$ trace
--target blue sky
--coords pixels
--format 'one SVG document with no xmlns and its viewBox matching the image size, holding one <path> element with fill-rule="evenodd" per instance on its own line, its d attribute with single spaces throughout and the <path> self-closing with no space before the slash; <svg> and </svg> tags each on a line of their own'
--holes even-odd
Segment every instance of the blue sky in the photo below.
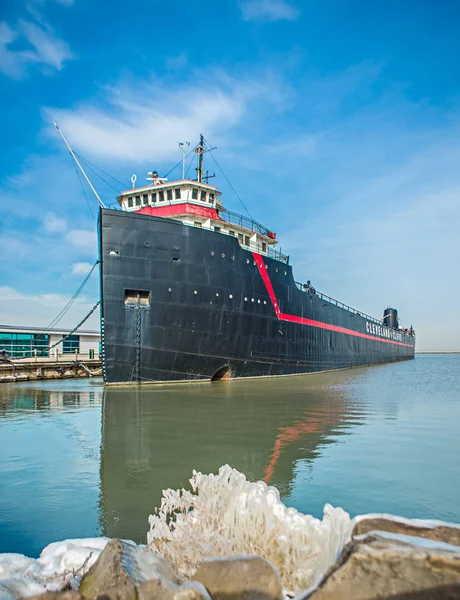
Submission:
<svg viewBox="0 0 460 600">
<path fill-rule="evenodd" d="M 290 254 L 296 280 L 311 279 L 316 288 L 377 317 L 388 304 L 397 306 L 404 324 L 416 326 L 419 350 L 459 350 L 460 180 L 460 5 L 454 1 L 267 0 L 175 1 L 135 0 L 130 3 L 82 0 L 3 0 L 0 10 L 0 115 L 3 144 L 0 166 L 1 241 L 0 323 L 47 326 L 74 292 L 97 255 L 95 220 L 97 205 L 89 190 L 82 188 L 72 162 L 51 122 L 57 121 L 77 152 L 129 186 L 133 172 L 141 183 L 151 168 L 165 174 L 180 158 L 178 141 L 196 141 L 200 132 L 218 149 L 216 157 L 254 217 L 276 231 L 283 251 Z M 98 299 L 98 288 L 95 274 L 63 324 L 72 327 Z M 215 178 L 228 209 L 245 212 L 222 177 Z M 117 192 L 89 172 L 104 202 L 112 203 Z"/>
</svg>

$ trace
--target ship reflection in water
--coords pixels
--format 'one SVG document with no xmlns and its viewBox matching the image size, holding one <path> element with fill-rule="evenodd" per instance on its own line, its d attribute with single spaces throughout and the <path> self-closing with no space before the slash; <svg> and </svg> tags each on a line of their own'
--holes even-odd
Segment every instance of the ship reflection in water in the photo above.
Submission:
<svg viewBox="0 0 460 600">
<path fill-rule="evenodd" d="M 322 446 L 332 443 L 351 425 L 359 424 L 362 419 L 361 411 L 347 400 L 343 385 L 344 379 L 354 378 L 354 373 L 343 374 L 242 381 L 173 386 L 130 388 L 107 388 L 104 394 L 102 418 L 101 471 L 101 512 L 104 535 L 145 539 L 148 516 L 160 502 L 162 489 L 187 487 L 193 469 L 206 473 L 216 472 L 221 465 L 227 463 L 245 473 L 249 480 L 263 480 L 278 487 L 283 497 L 291 494 L 297 461 L 313 461 L 321 452 Z"/>
<path fill-rule="evenodd" d="M 160 502 L 162 489 L 187 487 L 193 468 L 209 474 L 226 462 L 245 473 L 250 480 L 262 479 L 278 487 L 286 504 L 319 517 L 326 502 L 340 506 L 354 515 L 369 512 L 385 512 L 417 518 L 436 518 L 454 522 L 460 521 L 459 497 L 460 491 L 460 437 L 457 430 L 460 419 L 460 356 L 429 356 L 401 363 L 373 368 L 284 378 L 178 385 L 105 388 L 90 379 L 3 385 L 0 396 L 0 552 L 17 552 L 36 557 L 44 546 L 56 540 L 105 534 L 145 542 L 149 515 Z"/>
</svg>

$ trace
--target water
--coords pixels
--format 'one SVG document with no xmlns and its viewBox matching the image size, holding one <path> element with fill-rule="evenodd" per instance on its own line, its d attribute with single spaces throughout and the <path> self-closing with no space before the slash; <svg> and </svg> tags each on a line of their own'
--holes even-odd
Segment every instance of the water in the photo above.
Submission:
<svg viewBox="0 0 460 600">
<path fill-rule="evenodd" d="M 4 385 L 0 389 L 0 552 L 20 552 L 35 557 L 47 543 L 65 538 L 100 535 L 117 536 L 145 542 L 148 516 L 159 502 L 162 488 L 186 486 L 193 469 L 214 473 L 225 462 L 242 471 L 252 480 L 262 479 L 278 487 L 286 504 L 320 517 L 325 502 L 342 507 L 352 515 L 369 512 L 385 512 L 420 518 L 437 518 L 460 523 L 460 355 L 420 355 L 415 361 L 350 371 L 273 379 L 132 388 L 103 388 L 101 383 L 88 380 Z"/>
</svg>

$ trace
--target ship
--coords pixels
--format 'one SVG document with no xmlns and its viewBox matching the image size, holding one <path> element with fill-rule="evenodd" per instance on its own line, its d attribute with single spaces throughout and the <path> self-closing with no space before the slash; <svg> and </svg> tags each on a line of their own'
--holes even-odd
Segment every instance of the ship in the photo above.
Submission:
<svg viewBox="0 0 460 600">
<path fill-rule="evenodd" d="M 154 171 L 150 172 L 145 186 L 135 188 L 136 178 L 132 177 L 133 187 L 119 194 L 116 208 L 101 207 L 99 213 L 99 246 L 101 301 L 101 337 L 103 374 L 106 384 L 212 381 L 236 378 L 285 376 L 367 366 L 413 359 L 415 350 L 415 330 L 400 327 L 397 309 L 385 308 L 382 320 L 372 317 L 315 289 L 310 281 L 303 283 L 296 281 L 289 256 L 279 251 L 276 233 L 250 217 L 231 212 L 225 208 L 218 188 L 209 183 L 209 174 L 203 170 L 203 156 L 212 150 L 202 136 L 193 151 L 197 163 L 195 179 L 186 179 L 183 154 L 182 179 L 169 181 Z"/>
</svg>

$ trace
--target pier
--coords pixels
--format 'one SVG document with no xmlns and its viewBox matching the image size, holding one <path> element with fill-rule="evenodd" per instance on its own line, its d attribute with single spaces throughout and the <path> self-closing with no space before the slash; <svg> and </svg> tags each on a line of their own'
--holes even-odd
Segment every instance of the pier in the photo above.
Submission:
<svg viewBox="0 0 460 600">
<path fill-rule="evenodd" d="M 100 358 L 90 358 L 88 354 L 81 354 L 75 353 L 75 355 L 57 355 L 53 357 L 43 357 L 35 356 L 31 358 L 17 359 L 11 360 L 7 362 L 0 362 L 0 383 L 8 383 L 43 380 L 58 379 L 64 379 L 102 376 L 102 363 Z"/>
</svg>

